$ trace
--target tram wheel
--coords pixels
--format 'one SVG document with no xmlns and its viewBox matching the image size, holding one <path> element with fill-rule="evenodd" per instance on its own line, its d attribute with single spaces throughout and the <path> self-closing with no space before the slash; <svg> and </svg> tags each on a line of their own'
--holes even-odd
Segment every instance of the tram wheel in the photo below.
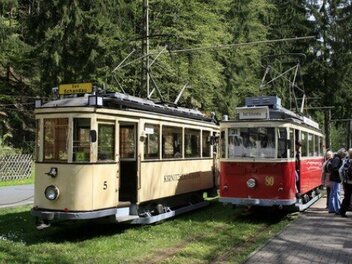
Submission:
<svg viewBox="0 0 352 264">
<path fill-rule="evenodd" d="M 157 215 L 162 214 L 164 211 L 164 206 L 162 204 L 158 204 L 156 205 L 154 210 Z"/>
<path fill-rule="evenodd" d="M 309 202 L 310 199 L 308 195 L 306 194 L 304 194 L 303 197 L 303 202 L 304 204 Z"/>
</svg>

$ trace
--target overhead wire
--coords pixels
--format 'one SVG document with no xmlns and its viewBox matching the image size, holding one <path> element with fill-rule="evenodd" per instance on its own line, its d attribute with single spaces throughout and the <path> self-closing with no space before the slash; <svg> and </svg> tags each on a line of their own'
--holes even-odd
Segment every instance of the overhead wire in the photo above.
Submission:
<svg viewBox="0 0 352 264">
<path fill-rule="evenodd" d="M 125 64 L 118 64 L 120 65 L 113 70 L 115 71 L 125 67 L 143 59 L 150 56 L 167 53 L 169 54 L 187 52 L 200 51 L 212 49 L 226 49 L 234 47 L 246 46 L 251 45 L 255 45 L 273 43 L 291 41 L 305 40 L 309 39 L 313 39 L 316 37 L 314 36 L 305 36 L 301 37 L 297 37 L 285 38 L 269 40 L 254 41 L 241 43 L 226 44 L 220 45 L 216 45 L 199 47 L 191 48 L 179 49 L 173 50 L 167 49 L 163 51 L 149 53 L 144 55 Z"/>
</svg>

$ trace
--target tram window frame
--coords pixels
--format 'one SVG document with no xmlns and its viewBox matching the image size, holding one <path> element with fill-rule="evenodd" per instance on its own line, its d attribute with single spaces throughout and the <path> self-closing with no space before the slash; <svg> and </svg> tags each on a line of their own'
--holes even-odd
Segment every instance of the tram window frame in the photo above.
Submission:
<svg viewBox="0 0 352 264">
<path fill-rule="evenodd" d="M 289 156 L 290 158 L 294 158 L 295 156 L 295 141 L 294 137 L 295 133 L 293 128 L 289 128 L 289 142 L 290 146 L 289 151 Z"/>
<path fill-rule="evenodd" d="M 308 157 L 310 157 L 314 156 L 314 135 L 312 133 L 308 133 Z"/>
<path fill-rule="evenodd" d="M 107 162 L 116 160 L 115 159 L 115 133 L 116 129 L 115 124 L 111 123 L 112 124 L 106 123 L 98 123 L 98 137 L 97 142 L 98 140 L 97 153 L 97 160 L 101 162 L 102 161 L 107 161 Z M 103 131 L 103 129 L 107 129 L 105 128 L 113 129 L 110 131 Z"/>
<path fill-rule="evenodd" d="M 170 126 L 162 126 L 162 158 L 165 159 L 179 159 L 183 158 L 183 129 L 182 127 Z"/>
<path fill-rule="evenodd" d="M 202 156 L 203 158 L 207 158 L 211 157 L 211 132 L 206 130 L 202 130 Z"/>
<path fill-rule="evenodd" d="M 228 128 L 227 141 L 228 147 L 227 152 L 228 158 L 243 159 L 253 158 L 260 159 L 272 159 L 276 158 L 276 128 L 274 127 L 262 126 L 264 127 L 244 127 Z"/>
<path fill-rule="evenodd" d="M 69 118 L 45 118 L 43 121 L 43 131 L 44 135 L 43 136 L 44 140 L 43 145 L 43 160 L 53 162 L 68 162 L 68 140 L 69 122 Z M 49 133 L 48 128 L 53 136 L 50 139 Z M 47 158 L 48 154 L 52 154 L 52 158 Z M 51 127 L 48 127 L 48 123 L 51 123 Z M 48 153 L 49 150 L 52 150 L 52 153 Z M 52 146 L 50 147 L 48 146 L 49 142 Z"/>
<path fill-rule="evenodd" d="M 277 157 L 280 158 L 287 158 L 287 146 L 288 148 L 287 139 L 287 128 L 283 128 L 281 127 L 277 128 L 278 141 L 277 152 Z"/>
<path fill-rule="evenodd" d="M 226 156 L 226 137 L 225 139 L 226 134 L 225 131 L 221 131 L 220 134 L 220 145 L 219 143 L 220 149 L 220 156 L 221 158 L 225 158 Z"/>
<path fill-rule="evenodd" d="M 90 146 L 91 144 L 90 139 L 91 123 L 91 119 L 89 118 L 74 118 L 73 121 L 73 139 L 72 152 L 73 158 L 72 156 L 72 161 L 76 163 L 85 162 L 90 162 Z M 78 149 L 79 151 L 76 150 Z"/>
<path fill-rule="evenodd" d="M 41 131 L 40 126 L 40 119 L 37 119 L 36 122 L 36 126 L 35 143 L 35 149 L 34 154 L 35 160 L 39 160 L 40 154 L 39 155 L 40 147 L 40 134 L 41 136 L 40 129 Z"/>
<path fill-rule="evenodd" d="M 185 154 L 184 152 L 185 158 L 197 158 L 201 156 L 200 151 L 200 144 L 201 140 L 200 135 L 200 130 L 196 129 L 186 128 L 184 130 L 184 148 Z"/>
<path fill-rule="evenodd" d="M 324 138 L 320 136 L 319 137 L 319 156 L 324 156 L 324 147 L 323 143 L 324 145 L 323 141 L 324 143 Z"/>
<path fill-rule="evenodd" d="M 318 135 L 314 135 L 314 149 L 313 156 L 319 156 L 319 137 Z"/>
<path fill-rule="evenodd" d="M 308 132 L 302 131 L 301 132 L 301 157 L 307 157 L 308 155 Z"/>
<path fill-rule="evenodd" d="M 135 160 L 136 158 L 136 136 L 135 125 L 133 124 L 122 124 L 124 125 L 120 125 L 119 134 L 119 141 L 120 139 L 119 149 L 120 159 L 127 160 Z"/>
<path fill-rule="evenodd" d="M 160 125 L 158 124 L 154 124 L 146 123 L 144 126 L 144 131 L 145 135 L 144 142 L 144 159 L 148 160 L 153 159 L 159 159 L 160 157 Z"/>
</svg>

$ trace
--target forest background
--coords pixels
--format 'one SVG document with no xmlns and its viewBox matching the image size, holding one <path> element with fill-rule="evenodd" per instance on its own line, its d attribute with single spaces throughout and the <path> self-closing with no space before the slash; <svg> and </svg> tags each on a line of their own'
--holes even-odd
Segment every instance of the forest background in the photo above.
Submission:
<svg viewBox="0 0 352 264">
<path fill-rule="evenodd" d="M 174 101 L 183 86 L 188 84 L 180 101 L 183 105 L 196 107 L 205 113 L 216 112 L 219 116 L 223 114 L 234 116 L 236 106 L 242 104 L 245 96 L 264 95 L 276 95 L 283 99 L 283 106 L 290 107 L 290 82 L 281 78 L 264 89 L 260 87 L 265 69 L 269 65 L 274 69 L 270 73 L 273 77 L 293 66 L 300 57 L 301 66 L 297 81 L 300 87 L 304 87 L 307 96 L 306 111 L 323 126 L 329 122 L 322 107 L 332 106 L 331 124 L 332 146 L 333 150 L 346 143 L 350 122 L 342 121 L 351 118 L 352 106 L 352 0 L 149 0 L 149 34 L 151 61 L 162 50 L 168 51 L 159 56 L 149 71 L 166 101 Z M 35 98 L 48 100 L 51 95 L 51 89 L 63 83 L 92 82 L 111 91 L 121 91 L 118 81 L 127 93 L 143 97 L 147 96 L 142 66 L 143 61 L 138 60 L 126 67 L 114 72 L 115 67 L 135 49 L 130 61 L 142 56 L 145 51 L 145 23 L 142 0 L 0 0 L 0 151 L 8 150 L 9 146 L 30 153 L 33 149 L 35 125 L 33 111 Z M 305 40 L 275 42 L 265 41 L 304 36 L 315 36 Z M 176 53 L 171 51 L 201 47 L 213 47 L 208 49 Z M 234 43 L 264 42 L 261 44 L 235 46 Z M 280 56 L 291 53 L 303 53 L 306 59 L 301 56 Z M 220 45 L 231 45 L 227 49 L 215 47 Z"/>
</svg>

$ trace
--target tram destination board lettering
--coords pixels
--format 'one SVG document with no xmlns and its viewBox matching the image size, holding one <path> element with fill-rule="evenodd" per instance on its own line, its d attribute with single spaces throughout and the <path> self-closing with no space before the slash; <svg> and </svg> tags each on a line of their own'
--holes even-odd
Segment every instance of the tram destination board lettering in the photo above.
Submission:
<svg viewBox="0 0 352 264">
<path fill-rule="evenodd" d="M 92 83 L 80 83 L 76 84 L 63 84 L 59 85 L 59 95 L 79 94 L 92 93 Z"/>
<path fill-rule="evenodd" d="M 195 173 L 193 174 L 180 174 L 164 175 L 164 182 L 180 181 L 184 180 L 188 180 L 195 179 L 200 177 L 200 175 L 199 173 Z"/>
<path fill-rule="evenodd" d="M 264 107 L 252 107 L 254 108 L 248 107 L 242 107 L 236 108 L 239 114 L 239 119 L 268 119 L 269 115 L 269 110 L 267 106 L 262 106 Z"/>
</svg>

